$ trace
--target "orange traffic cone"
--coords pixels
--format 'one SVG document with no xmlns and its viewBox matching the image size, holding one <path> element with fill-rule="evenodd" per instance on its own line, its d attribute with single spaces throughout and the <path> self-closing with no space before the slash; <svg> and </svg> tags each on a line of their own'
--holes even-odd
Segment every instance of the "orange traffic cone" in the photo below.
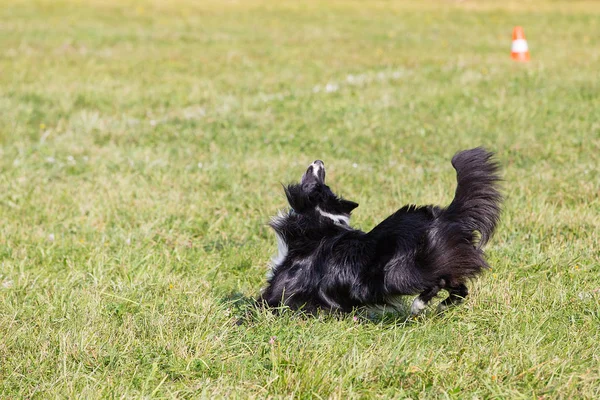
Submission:
<svg viewBox="0 0 600 400">
<path fill-rule="evenodd" d="M 530 60 L 530 55 L 527 42 L 522 27 L 516 26 L 513 30 L 512 38 L 511 57 L 513 60 L 521 62 L 526 62 Z"/>
</svg>

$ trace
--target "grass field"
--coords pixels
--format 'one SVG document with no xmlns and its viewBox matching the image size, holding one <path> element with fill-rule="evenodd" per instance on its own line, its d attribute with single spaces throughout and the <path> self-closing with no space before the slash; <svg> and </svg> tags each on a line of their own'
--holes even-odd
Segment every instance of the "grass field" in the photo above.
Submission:
<svg viewBox="0 0 600 400">
<path fill-rule="evenodd" d="M 0 398 L 110 397 L 296 398 L 599 398 L 600 383 L 600 3 L 572 1 L 330 1 L 152 1 L 1 0 L 0 9 Z M 277 246 L 265 222 L 286 204 L 279 182 L 297 180 L 313 159 L 324 159 L 332 189 L 361 204 L 352 217 L 356 226 L 367 230 L 403 203 L 449 203 L 456 181 L 449 160 L 457 150 L 481 145 L 495 150 L 504 168 L 506 202 L 502 222 L 487 251 L 493 270 L 474 283 L 467 303 L 444 314 L 406 322 L 402 316 L 377 320 L 259 314 L 252 322 L 236 326 L 240 311 L 233 299 L 255 296 L 263 285 L 267 264 Z M 509 59 L 512 26 L 524 25 L 533 60 L 525 66 Z"/>
</svg>

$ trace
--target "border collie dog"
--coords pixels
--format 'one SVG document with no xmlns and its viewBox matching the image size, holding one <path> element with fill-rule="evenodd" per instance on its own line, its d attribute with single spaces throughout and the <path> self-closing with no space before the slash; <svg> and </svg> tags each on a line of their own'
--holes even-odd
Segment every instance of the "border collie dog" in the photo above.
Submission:
<svg viewBox="0 0 600 400">
<path fill-rule="evenodd" d="M 268 284 L 258 300 L 263 306 L 272 307 L 287 306 L 292 309 L 313 313 L 320 309 L 337 312 L 350 312 L 357 307 L 396 308 L 400 296 L 418 294 L 411 307 L 412 315 L 419 314 L 442 288 L 450 294 L 439 305 L 440 310 L 459 303 L 468 295 L 467 281 L 488 268 L 482 248 L 492 236 L 500 217 L 502 197 L 499 190 L 499 165 L 493 160 L 493 154 L 481 148 L 458 152 L 451 161 L 457 173 L 457 186 L 454 199 L 448 207 L 405 205 L 367 233 L 350 227 L 350 215 L 359 204 L 336 196 L 325 183 L 325 164 L 318 159 L 310 165 L 298 184 L 292 184 L 284 188 L 290 208 L 288 212 L 280 214 L 269 223 L 276 233 L 279 253 L 273 260 L 268 277 Z"/>
</svg>

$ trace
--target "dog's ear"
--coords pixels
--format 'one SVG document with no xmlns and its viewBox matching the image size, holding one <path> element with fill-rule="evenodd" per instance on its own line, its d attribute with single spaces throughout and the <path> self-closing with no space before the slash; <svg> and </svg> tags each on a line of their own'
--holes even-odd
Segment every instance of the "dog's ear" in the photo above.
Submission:
<svg viewBox="0 0 600 400">
<path fill-rule="evenodd" d="M 317 160 L 310 164 L 307 170 L 302 177 L 301 182 L 303 189 L 311 191 L 310 190 L 319 184 L 324 184 L 325 180 L 325 169 L 323 161 Z"/>
<path fill-rule="evenodd" d="M 340 202 L 341 207 L 343 212 L 347 214 L 350 214 L 353 210 L 359 206 L 359 204 L 355 202 L 343 199 L 341 199 Z"/>
<path fill-rule="evenodd" d="M 289 204 L 292 209 L 298 212 L 302 212 L 307 206 L 308 198 L 307 200 L 307 195 L 301 185 L 297 184 L 292 184 L 283 187 Z"/>
</svg>

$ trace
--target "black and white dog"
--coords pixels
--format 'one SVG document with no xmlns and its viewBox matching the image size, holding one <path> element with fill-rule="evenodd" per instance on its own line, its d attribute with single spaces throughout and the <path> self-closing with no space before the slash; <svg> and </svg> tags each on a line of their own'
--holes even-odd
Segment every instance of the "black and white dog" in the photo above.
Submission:
<svg viewBox="0 0 600 400">
<path fill-rule="evenodd" d="M 336 196 L 325 183 L 325 170 L 323 162 L 319 160 L 312 163 L 302 177 L 301 183 L 287 186 L 285 191 L 291 210 L 272 219 L 270 225 L 276 232 L 279 254 L 273 259 L 267 285 L 259 299 L 260 304 L 268 307 L 287 306 L 312 313 L 319 309 L 348 313 L 359 306 L 393 307 L 398 304 L 399 296 L 420 294 L 411 305 L 411 314 L 419 314 L 442 288 L 450 295 L 439 304 L 441 308 L 460 303 L 468 294 L 466 282 L 488 268 L 482 248 L 491 237 L 499 220 L 502 196 L 499 191 L 499 166 L 493 159 L 493 155 L 481 147 L 457 153 L 451 161 L 457 173 L 457 186 L 454 199 L 448 207 L 407 205 L 401 208 L 367 233 L 353 228 L 349 225 L 350 216 L 357 203 Z"/>
</svg>

